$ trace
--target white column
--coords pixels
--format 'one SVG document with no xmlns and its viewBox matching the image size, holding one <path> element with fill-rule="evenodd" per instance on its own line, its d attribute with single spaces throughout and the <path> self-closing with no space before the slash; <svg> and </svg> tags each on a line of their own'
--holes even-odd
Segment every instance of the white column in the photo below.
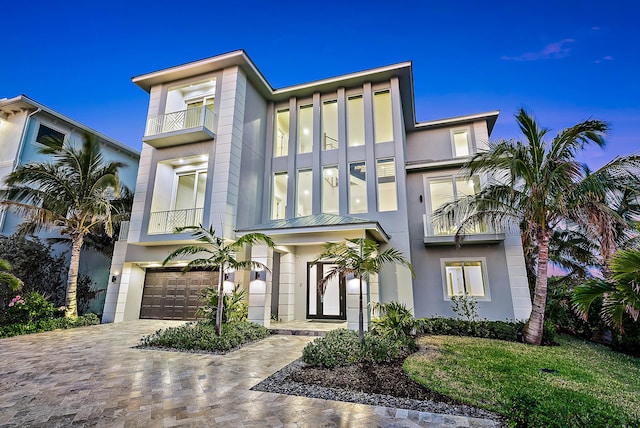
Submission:
<svg viewBox="0 0 640 428">
<path fill-rule="evenodd" d="M 272 287 L 271 272 L 269 271 L 272 267 L 273 261 L 273 250 L 265 245 L 254 245 L 251 251 L 251 259 L 263 263 L 269 268 L 264 278 L 256 278 L 257 273 L 259 277 L 261 273 L 252 271 L 249 284 L 249 298 L 248 321 L 253 322 L 268 327 L 270 326 L 271 304 L 271 291 Z"/>
<path fill-rule="evenodd" d="M 346 284 L 347 326 L 348 329 L 357 331 L 359 328 L 359 278 L 354 278 L 352 279 L 348 279 Z M 367 289 L 368 285 L 363 281 L 362 289 L 363 295 L 363 307 L 364 331 L 368 331 L 369 309 L 369 294 Z"/>
<path fill-rule="evenodd" d="M 529 318 L 532 307 L 525 264 L 524 255 L 520 236 L 516 234 L 507 234 L 504 243 L 510 287 L 511 291 L 514 315 L 515 320 L 521 320 L 525 321 Z"/>
<path fill-rule="evenodd" d="M 294 320 L 295 290 L 295 254 L 291 252 L 286 253 L 282 253 L 280 259 L 279 307 L 278 310 L 279 317 L 281 321 L 290 321 Z"/>
<path fill-rule="evenodd" d="M 116 321 L 117 303 L 119 298 L 124 262 L 126 254 L 127 241 L 116 241 L 112 257 L 112 262 L 109 275 L 107 290 L 103 312 L 102 323 L 108 323 L 122 321 L 122 318 Z M 122 308 L 122 315 L 124 312 L 124 305 Z M 115 278 L 115 282 L 111 280 Z"/>
</svg>

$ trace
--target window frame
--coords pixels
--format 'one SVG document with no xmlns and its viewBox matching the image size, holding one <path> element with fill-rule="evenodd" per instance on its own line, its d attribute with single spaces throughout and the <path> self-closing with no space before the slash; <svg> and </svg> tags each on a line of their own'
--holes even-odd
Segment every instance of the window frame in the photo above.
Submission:
<svg viewBox="0 0 640 428">
<path fill-rule="evenodd" d="M 306 154 L 313 153 L 314 137 L 314 112 L 315 108 L 313 103 L 304 103 L 297 106 L 296 125 L 297 130 L 296 135 L 296 155 L 302 155 Z M 302 142 L 301 135 L 304 133 L 301 121 L 302 116 L 301 111 L 309 109 L 310 113 L 310 124 L 309 128 L 310 148 L 308 151 L 301 151 L 302 147 L 301 142 Z"/>
<path fill-rule="evenodd" d="M 348 179 L 348 186 L 347 190 L 348 204 L 347 210 L 349 214 L 365 214 L 369 212 L 368 202 L 369 204 L 368 186 L 367 179 L 368 181 L 367 163 L 366 161 L 354 161 L 347 164 L 348 169 L 347 173 Z M 352 197 L 352 189 L 351 176 L 352 165 L 356 164 L 360 164 L 364 165 L 364 179 L 365 199 L 364 203 L 365 211 L 352 211 L 352 205 L 351 201 Z"/>
<path fill-rule="evenodd" d="M 175 168 L 174 171 L 173 186 L 171 206 L 171 211 L 177 211 L 176 205 L 177 201 L 179 181 L 182 176 L 194 175 L 194 184 L 192 202 L 192 207 L 186 209 L 202 209 L 206 206 L 207 188 L 205 178 L 205 183 L 203 207 L 196 207 L 199 179 L 200 174 L 208 174 L 208 168 L 197 168 L 191 169 L 185 168 L 184 170 L 180 170 L 180 168 Z"/>
<path fill-rule="evenodd" d="M 330 104 L 336 104 L 336 113 L 335 117 L 336 121 L 336 128 L 339 128 L 339 123 L 338 98 L 331 98 L 329 99 L 321 100 L 320 106 L 321 116 L 321 122 L 320 126 L 321 136 L 321 151 L 325 151 L 336 150 L 339 148 L 339 141 L 337 138 L 335 142 L 335 147 L 331 148 L 327 148 L 326 142 L 325 123 L 325 113 L 324 109 L 325 105 Z M 336 136 L 339 138 L 339 135 Z"/>
<path fill-rule="evenodd" d="M 486 257 L 455 257 L 453 258 L 440 258 L 441 272 L 441 278 L 444 301 L 451 301 L 453 296 L 449 296 L 448 291 L 448 287 L 446 273 L 446 263 L 457 262 L 480 262 L 482 273 L 482 277 L 485 296 L 475 296 L 467 295 L 465 290 L 464 296 L 471 298 L 479 302 L 490 302 L 491 300 L 490 287 Z"/>
<path fill-rule="evenodd" d="M 348 148 L 361 147 L 366 145 L 366 115 L 364 103 L 364 94 L 361 92 L 359 92 L 346 96 L 345 106 L 346 108 L 346 144 Z M 358 99 L 362 100 L 362 116 L 363 114 L 362 123 L 362 144 L 352 144 L 352 140 L 350 134 L 352 127 L 350 120 L 350 112 L 349 101 L 353 99 Z"/>
<path fill-rule="evenodd" d="M 428 224 L 430 228 L 431 236 L 452 236 L 455 234 L 441 234 L 439 235 L 434 232 L 433 223 L 433 213 L 434 209 L 432 205 L 431 182 L 434 181 L 447 179 L 451 182 L 453 191 L 453 200 L 458 200 L 459 196 L 457 180 L 466 178 L 465 174 L 453 174 L 449 175 L 427 176 L 423 178 L 425 193 L 425 213 L 427 217 Z M 469 178 L 472 179 L 477 178 L 480 192 L 482 189 L 482 183 L 481 176 L 475 175 Z M 478 234 L 485 233 L 487 232 L 478 232 Z"/>
<path fill-rule="evenodd" d="M 306 216 L 313 215 L 313 197 L 314 193 L 313 182 L 313 178 L 314 172 L 312 168 L 301 168 L 296 171 L 296 178 L 295 207 L 294 218 L 304 217 Z M 309 195 L 311 207 L 310 208 L 311 213 L 307 214 L 299 215 L 298 210 L 298 206 L 300 202 L 300 177 L 301 173 L 310 173 L 311 180 L 311 184 L 309 190 Z"/>
<path fill-rule="evenodd" d="M 473 150 L 471 134 L 471 126 L 466 126 L 464 127 L 452 128 L 450 131 L 450 141 L 451 147 L 452 159 L 464 158 L 469 157 L 473 155 Z M 466 132 L 467 138 L 467 144 L 468 154 L 464 155 L 459 155 L 456 153 L 455 134 L 465 132 Z"/>
<path fill-rule="evenodd" d="M 331 214 L 340 215 L 340 200 L 339 196 L 340 192 L 339 168 L 339 164 L 332 164 L 330 165 L 323 165 L 321 169 L 322 177 L 322 182 L 320 192 L 321 201 L 320 206 L 321 204 L 321 213 L 326 214 Z M 325 171 L 328 169 L 335 169 L 337 173 L 335 177 L 336 181 L 336 186 L 338 190 L 337 212 L 330 213 L 325 210 Z"/>
<path fill-rule="evenodd" d="M 288 171 L 277 171 L 272 173 L 272 186 L 270 210 L 270 220 L 274 220 L 285 219 L 287 218 L 288 196 L 289 186 L 289 175 Z M 286 176 L 286 188 L 284 194 L 285 197 L 284 202 L 284 216 L 281 218 L 276 218 L 274 215 L 274 209 L 276 194 L 276 176 Z"/>
<path fill-rule="evenodd" d="M 278 158 L 287 157 L 289 154 L 289 148 L 291 140 L 291 133 L 290 135 L 291 127 L 291 112 L 289 106 L 284 107 L 277 109 L 276 107 L 274 117 L 273 138 L 273 142 L 272 151 L 273 149 L 272 158 Z M 287 139 L 286 143 L 283 147 L 284 154 L 276 155 L 277 151 L 276 149 L 277 145 L 278 129 L 278 114 L 286 112 L 288 113 L 289 130 L 288 128 L 287 133 Z"/>
<path fill-rule="evenodd" d="M 374 139 L 374 143 L 377 144 L 392 142 L 394 141 L 394 134 L 393 111 L 393 102 L 391 90 L 390 88 L 382 88 L 373 91 L 372 99 L 373 117 Z M 379 139 L 378 132 L 377 133 L 379 124 L 376 119 L 377 118 L 376 109 L 376 96 L 380 94 L 384 94 L 386 93 L 389 97 L 389 109 L 391 116 L 389 119 L 390 121 L 391 139 L 385 140 Z"/>
<path fill-rule="evenodd" d="M 43 143 L 39 141 L 40 137 L 40 131 L 42 127 L 44 127 L 61 135 L 64 142 L 68 139 L 68 133 L 64 132 L 59 129 L 42 122 L 39 122 L 38 127 L 38 131 L 36 132 L 35 139 L 34 141 L 39 144 L 43 144 Z M 51 134 L 46 135 L 51 137 Z"/>
</svg>

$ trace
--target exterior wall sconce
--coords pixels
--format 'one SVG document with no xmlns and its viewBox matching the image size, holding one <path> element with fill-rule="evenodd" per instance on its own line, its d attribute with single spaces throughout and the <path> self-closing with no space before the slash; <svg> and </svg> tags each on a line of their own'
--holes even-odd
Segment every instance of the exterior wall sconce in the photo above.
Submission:
<svg viewBox="0 0 640 428">
<path fill-rule="evenodd" d="M 117 275 L 112 275 L 111 280 L 112 283 L 115 283 L 117 281 L 118 277 Z"/>
<path fill-rule="evenodd" d="M 251 278 L 252 282 L 254 280 L 266 281 L 266 272 L 265 270 L 261 270 L 259 271 L 252 271 L 251 274 Z"/>
</svg>

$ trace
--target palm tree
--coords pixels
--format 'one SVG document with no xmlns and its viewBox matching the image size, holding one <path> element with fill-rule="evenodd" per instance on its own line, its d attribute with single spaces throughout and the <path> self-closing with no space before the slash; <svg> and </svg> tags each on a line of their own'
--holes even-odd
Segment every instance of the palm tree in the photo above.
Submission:
<svg viewBox="0 0 640 428">
<path fill-rule="evenodd" d="M 40 144 L 39 153 L 50 156 L 54 162 L 33 162 L 20 166 L 5 178 L 6 189 L 0 193 L 0 203 L 26 218 L 25 229 L 32 233 L 43 228 L 56 229 L 71 239 L 71 254 L 66 291 L 66 317 L 77 318 L 77 284 L 80 252 L 83 246 L 85 236 L 102 228 L 110 236 L 113 232 L 113 219 L 116 212 L 112 200 L 118 197 L 120 185 L 117 171 L 126 165 L 120 162 L 104 161 L 100 149 L 99 138 L 86 133 L 79 148 L 66 139 L 50 137 Z"/>
<path fill-rule="evenodd" d="M 259 243 L 263 243 L 270 247 L 275 246 L 270 237 L 261 233 L 252 233 L 244 235 L 236 240 L 232 241 L 216 236 L 213 228 L 206 229 L 201 225 L 176 228 L 176 233 L 187 231 L 192 231 L 192 237 L 198 243 L 183 246 L 173 251 L 163 262 L 163 266 L 173 260 L 200 254 L 205 255 L 192 260 L 183 268 L 184 273 L 195 267 L 214 269 L 218 269 L 218 296 L 223 296 L 223 274 L 228 269 L 238 270 L 249 269 L 268 269 L 263 263 L 251 260 L 240 260 L 236 258 L 237 253 L 243 250 L 245 246 Z M 218 298 L 218 304 L 216 316 L 215 332 L 219 337 L 221 330 L 224 298 Z"/>
<path fill-rule="evenodd" d="M 394 248 L 389 248 L 379 254 L 379 246 L 377 242 L 366 238 L 357 238 L 335 243 L 326 243 L 323 251 L 313 264 L 328 260 L 337 265 L 326 274 L 318 283 L 320 293 L 323 295 L 330 280 L 336 277 L 352 275 L 359 280 L 359 340 L 362 341 L 364 336 L 364 315 L 362 286 L 364 281 L 369 282 L 371 275 L 378 274 L 384 265 L 388 263 L 396 263 L 404 265 L 409 268 L 415 278 L 415 274 L 412 265 L 406 260 L 401 252 Z"/>
<path fill-rule="evenodd" d="M 610 187 L 606 177 L 631 178 L 640 164 L 640 156 L 634 156 L 615 159 L 590 176 L 586 167 L 575 158 L 589 143 L 604 147 L 603 137 L 610 127 L 606 123 L 596 120 L 588 120 L 561 131 L 548 143 L 545 138 L 549 130 L 539 126 L 531 115 L 521 108 L 515 118 L 524 137 L 524 141 L 504 140 L 489 143 L 488 150 L 475 154 L 465 166 L 467 176 L 486 174 L 494 179 L 478 193 L 444 205 L 434 214 L 434 220 L 446 227 L 458 227 L 457 238 L 462 239 L 465 229 L 478 224 L 489 224 L 496 228 L 517 229 L 521 232 L 525 254 L 535 254 L 535 282 L 532 312 L 523 332 L 524 341 L 533 344 L 541 343 L 547 292 L 547 272 L 551 239 L 556 231 L 564 227 L 587 227 L 594 221 L 616 221 L 614 213 L 600 202 Z M 587 215 L 590 209 L 595 209 L 596 216 Z"/>
<path fill-rule="evenodd" d="M 612 258 L 610 263 L 611 271 L 611 278 L 593 279 L 575 288 L 572 301 L 577 312 L 585 319 L 593 302 L 601 298 L 603 302 L 600 314 L 605 323 L 622 331 L 623 317 L 625 313 L 630 315 L 633 320 L 637 321 L 640 311 L 640 250 L 619 250 Z"/>
</svg>

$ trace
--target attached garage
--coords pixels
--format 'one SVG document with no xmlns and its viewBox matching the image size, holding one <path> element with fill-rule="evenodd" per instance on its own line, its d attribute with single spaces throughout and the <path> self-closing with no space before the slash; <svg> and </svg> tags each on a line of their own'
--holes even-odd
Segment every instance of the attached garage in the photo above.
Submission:
<svg viewBox="0 0 640 428">
<path fill-rule="evenodd" d="M 140 315 L 141 319 L 190 320 L 196 320 L 196 312 L 200 304 L 200 297 L 204 288 L 218 285 L 218 271 L 193 270 L 185 273 L 180 269 L 147 269 L 145 277 Z"/>
</svg>

